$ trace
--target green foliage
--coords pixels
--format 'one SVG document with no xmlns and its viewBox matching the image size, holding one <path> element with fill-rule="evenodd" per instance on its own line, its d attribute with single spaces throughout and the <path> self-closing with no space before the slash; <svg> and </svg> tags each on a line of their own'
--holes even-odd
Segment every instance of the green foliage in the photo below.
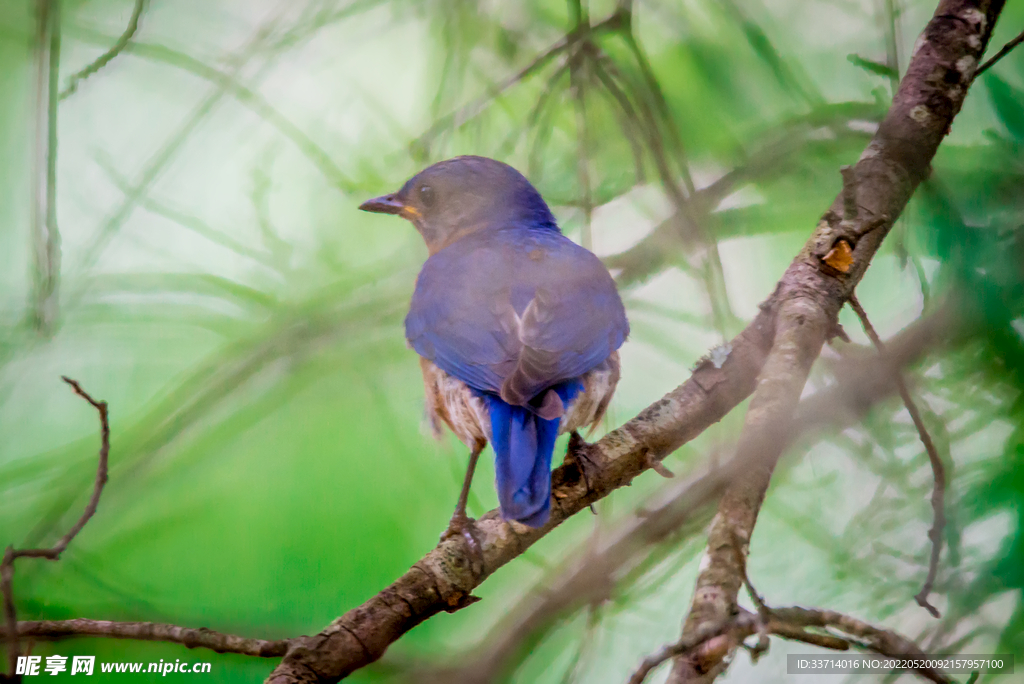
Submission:
<svg viewBox="0 0 1024 684">
<path fill-rule="evenodd" d="M 616 426 L 684 380 L 693 362 L 751 318 L 840 187 L 839 166 L 856 161 L 888 104 L 877 77 L 901 73 L 932 3 L 897 3 L 899 19 L 883 16 L 883 3 L 636 2 L 626 17 L 614 2 L 425 2 L 366 0 L 150 3 L 135 42 L 60 104 L 57 192 L 62 255 L 59 329 L 50 339 L 31 328 L 36 105 L 33 3 L 0 2 L 0 444 L 0 546 L 50 544 L 76 520 L 91 490 L 97 443 L 95 414 L 58 381 L 65 374 L 111 404 L 111 478 L 97 514 L 58 562 L 19 560 L 14 585 L 20 617 L 166 621 L 269 639 L 313 632 L 384 587 L 434 545 L 453 507 L 467 454 L 450 435 L 436 443 L 425 431 L 418 363 L 402 338 L 402 318 L 424 250 L 409 226 L 356 211 L 362 199 L 394 189 L 424 164 L 464 152 L 499 157 L 529 173 L 569 234 L 623 267 L 623 295 L 634 327 L 607 427 Z M 879 404 L 862 424 L 794 449 L 772 488 L 752 544 L 749 574 L 770 603 L 833 607 L 905 632 L 939 652 L 1024 654 L 1024 431 L 1024 164 L 1024 47 L 981 77 L 914 200 L 857 293 L 886 337 L 951 293 L 971 298 L 984 333 L 959 348 L 937 350 L 908 375 L 949 470 L 947 545 L 934 596 L 945 617 L 930 623 L 912 602 L 927 569 L 931 474 L 916 432 L 898 401 Z M 623 682 L 641 657 L 678 636 L 703 543 L 699 521 L 638 558 L 606 601 L 561 617 L 536 634 L 507 677 L 515 682 Z M 395 679 L 428 663 L 455 665 L 571 549 L 639 505 L 662 484 L 653 473 L 602 502 L 597 518 L 579 515 L 479 588 L 482 604 L 425 622 L 354 681 Z M 217 682 L 258 681 L 274 663 L 163 644 L 80 640 L 35 645 L 35 653 L 94 654 L 106 661 L 209 660 Z M 132 10 L 131 0 L 62 2 L 61 83 L 116 42 Z M 740 409 L 666 461 L 680 477 L 703 469 L 708 453 L 724 453 L 743 421 Z M 756 667 L 742 655 L 729 674 L 736 681 L 785 681 L 784 653 L 811 650 L 779 642 Z M 469 512 L 479 514 L 496 505 L 487 463 L 478 474 Z M 1001 45 L 1024 26 L 1024 8 L 1010 3 L 992 45 Z M 837 354 L 827 350 L 811 389 L 833 382 Z M 867 342 L 846 310 L 840 320 L 856 342 Z M 884 57 L 889 38 L 898 45 L 899 65 Z"/>
</svg>

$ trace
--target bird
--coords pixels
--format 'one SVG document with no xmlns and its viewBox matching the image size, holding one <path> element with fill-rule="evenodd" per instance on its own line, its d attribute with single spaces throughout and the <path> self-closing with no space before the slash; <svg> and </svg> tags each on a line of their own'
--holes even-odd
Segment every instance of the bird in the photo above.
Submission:
<svg viewBox="0 0 1024 684">
<path fill-rule="evenodd" d="M 478 458 L 489 442 L 493 446 L 497 491 L 502 519 L 538 528 L 550 520 L 551 460 L 557 435 L 598 425 L 608 406 L 620 376 L 619 349 L 630 332 L 625 310 L 611 274 L 597 256 L 563 235 L 548 205 L 528 179 L 510 165 L 482 156 L 460 156 L 433 164 L 413 176 L 396 192 L 366 201 L 358 208 L 369 212 L 396 215 L 410 221 L 423 238 L 429 254 L 417 278 L 405 324 L 407 343 L 419 356 L 426 394 L 427 414 L 437 437 L 445 424 L 470 450 L 469 462 L 456 508 L 443 538 L 461 534 L 469 540 L 475 522 L 466 515 L 466 505 Z"/>
</svg>

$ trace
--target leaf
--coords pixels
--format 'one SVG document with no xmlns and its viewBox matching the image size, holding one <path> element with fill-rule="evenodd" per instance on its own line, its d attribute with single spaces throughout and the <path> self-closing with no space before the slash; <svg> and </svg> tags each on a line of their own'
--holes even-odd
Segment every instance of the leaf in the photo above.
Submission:
<svg viewBox="0 0 1024 684">
<path fill-rule="evenodd" d="M 854 262 L 852 249 L 848 241 L 841 239 L 828 253 L 823 260 L 826 264 L 840 273 L 844 274 L 849 272 Z"/>
<path fill-rule="evenodd" d="M 878 62 L 861 57 L 852 53 L 847 56 L 848 61 L 854 65 L 870 73 L 887 78 L 895 78 L 899 76 L 896 70 L 884 63 Z"/>
<path fill-rule="evenodd" d="M 993 73 L 989 72 L 984 75 L 984 81 L 997 116 L 1013 137 L 1019 140 L 1024 138 L 1024 96 L 1024 92 L 1014 87 Z"/>
</svg>

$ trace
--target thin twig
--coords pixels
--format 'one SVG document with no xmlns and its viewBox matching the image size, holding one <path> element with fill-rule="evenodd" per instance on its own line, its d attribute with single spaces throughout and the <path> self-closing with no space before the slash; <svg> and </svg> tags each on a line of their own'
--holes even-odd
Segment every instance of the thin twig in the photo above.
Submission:
<svg viewBox="0 0 1024 684">
<path fill-rule="evenodd" d="M 723 622 L 705 623 L 691 636 L 686 636 L 645 659 L 629 680 L 629 684 L 641 684 L 653 669 L 670 658 L 688 655 L 699 658 L 703 650 L 721 651 L 728 647 L 729 643 L 717 643 L 712 640 L 728 634 L 727 641 L 739 644 L 762 629 L 763 633 L 839 651 L 848 650 L 851 643 L 862 650 L 892 657 L 923 659 L 927 656 L 915 643 L 903 635 L 871 625 L 851 616 L 825 609 L 811 609 L 799 607 L 764 609 L 771 617 L 765 624 L 754 614 L 741 608 L 738 614 Z M 923 667 L 913 670 L 936 684 L 952 684 L 940 670 Z M 843 638 L 827 632 L 829 627 L 853 638 Z M 808 627 L 826 631 L 822 634 L 805 631 Z"/>
<path fill-rule="evenodd" d="M 737 535 L 733 533 L 733 547 L 740 570 L 743 582 L 762 620 L 767 620 L 770 616 L 770 612 L 763 598 L 757 591 L 750 580 L 747 569 L 747 558 L 743 551 L 744 541 Z"/>
<path fill-rule="evenodd" d="M 134 8 L 127 27 L 112 47 L 87 66 L 74 74 L 68 79 L 68 83 L 64 90 L 60 92 L 59 99 L 63 100 L 76 92 L 80 83 L 102 69 L 121 53 L 132 39 L 137 31 L 146 0 L 136 0 Z"/>
<path fill-rule="evenodd" d="M 614 30 L 620 26 L 622 19 L 620 13 L 616 12 L 585 31 L 572 31 L 548 48 L 527 65 L 492 88 L 486 94 L 450 113 L 441 117 L 412 143 L 412 147 L 422 147 L 429 144 L 436 136 L 449 127 L 457 129 L 481 114 L 494 100 L 508 89 L 525 80 L 542 69 L 555 57 L 567 49 L 571 48 L 579 42 L 603 31 Z"/>
<path fill-rule="evenodd" d="M 667 100 L 652 67 L 634 33 L 632 13 L 632 7 L 629 7 L 629 13 L 625 15 L 629 20 L 625 27 L 619 33 L 640 69 L 643 79 L 654 105 L 661 117 L 668 136 L 686 188 L 688 196 L 692 196 L 695 191 L 695 187 L 690 172 L 685 148 L 675 126 Z"/>
<path fill-rule="evenodd" d="M 282 657 L 287 651 L 291 640 L 262 640 L 221 633 L 204 628 L 189 628 L 176 625 L 146 622 L 118 622 L 84 619 L 54 621 L 23 621 L 17 624 L 17 636 L 46 640 L 57 640 L 75 637 L 95 637 L 149 641 L 158 641 L 181 644 L 189 648 L 202 647 L 221 653 L 233 653 L 258 657 Z M 9 626 L 4 633 L 10 637 Z"/>
<path fill-rule="evenodd" d="M 974 75 L 975 79 L 1001 59 L 1007 54 L 1024 41 L 1024 32 L 1023 32 L 1010 41 L 1002 48 L 995 55 L 980 66 Z"/>
<path fill-rule="evenodd" d="M 619 126 L 631 149 L 634 161 L 636 181 L 641 184 L 646 182 L 646 175 L 643 157 L 643 147 L 637 136 L 637 130 L 642 130 L 642 125 L 638 114 L 627 96 L 614 82 L 609 75 L 599 69 L 594 69 L 591 76 L 596 78 L 595 85 L 603 85 L 603 88 L 598 88 L 598 92 L 604 92 L 612 101 L 616 115 L 619 120 Z M 593 55 L 595 62 L 600 58 L 600 53 L 592 43 L 584 47 Z"/>
<path fill-rule="evenodd" d="M 50 560 L 58 560 L 61 554 L 90 519 L 95 514 L 102 491 L 108 479 L 108 462 L 110 439 L 107 406 L 106 402 L 93 399 L 75 380 L 62 376 L 63 381 L 71 386 L 75 393 L 90 403 L 98 411 L 101 427 L 101 445 L 93 493 L 82 515 L 72 528 L 52 548 L 16 549 L 12 546 L 7 547 L 0 568 L 0 590 L 2 590 L 10 666 L 10 674 L 14 674 L 19 648 L 18 639 L 19 635 L 13 593 L 14 561 L 20 557 L 44 558 Z"/>
<path fill-rule="evenodd" d="M 803 627 L 832 628 L 859 640 L 851 642 L 860 649 L 892 657 L 926 658 L 926 654 L 910 639 L 892 631 L 879 628 L 848 615 L 829 610 L 809 609 L 798 607 L 772 609 L 773 617 L 782 622 Z M 950 680 L 941 672 L 932 668 L 914 668 L 917 673 L 937 684 L 949 684 Z"/>
<path fill-rule="evenodd" d="M 666 661 L 691 651 L 715 638 L 736 630 L 754 629 L 754 615 L 746 611 L 734 619 L 715 623 L 706 623 L 702 625 L 690 635 L 673 644 L 664 647 L 659 651 L 644 659 L 629 680 L 629 684 L 641 684 L 654 669 Z"/>
<path fill-rule="evenodd" d="M 674 140 L 686 190 L 686 194 L 677 184 L 669 163 L 668 145 L 661 131 L 657 113 L 644 96 L 637 95 L 635 99 L 642 118 L 639 126 L 645 137 L 661 183 L 676 210 L 669 222 L 674 223 L 683 241 L 694 240 L 704 248 L 702 279 L 716 326 L 725 340 L 727 328 L 736 320 L 722 286 L 724 279 L 721 261 L 714 240 L 698 216 L 699 208 L 692 203 L 696 194 L 680 140 Z M 614 61 L 607 55 L 595 48 L 596 57 L 592 61 L 597 75 L 612 93 L 616 81 L 621 81 L 628 90 L 630 81 Z M 656 78 L 648 66 L 644 71 L 647 87 L 656 106 L 664 99 Z M 640 51 L 634 54 L 642 68 L 646 64 L 644 54 Z M 625 31 L 626 40 L 634 43 L 631 32 Z M 669 119 L 664 125 L 673 132 L 672 124 Z"/>
<path fill-rule="evenodd" d="M 937 619 L 942 615 L 927 599 L 932 590 L 937 574 L 942 545 L 942 537 L 945 525 L 945 503 L 946 475 L 944 466 L 919 410 L 899 370 L 894 368 L 894 378 L 904 404 L 910 415 L 928 455 L 934 475 L 934 485 L 931 500 L 933 511 L 933 525 L 928 535 L 932 545 L 927 578 L 919 593 L 914 597 L 917 603 Z M 848 300 L 851 306 L 861 321 L 866 332 L 879 352 L 884 352 L 885 346 L 872 325 L 865 311 L 853 293 Z"/>
</svg>

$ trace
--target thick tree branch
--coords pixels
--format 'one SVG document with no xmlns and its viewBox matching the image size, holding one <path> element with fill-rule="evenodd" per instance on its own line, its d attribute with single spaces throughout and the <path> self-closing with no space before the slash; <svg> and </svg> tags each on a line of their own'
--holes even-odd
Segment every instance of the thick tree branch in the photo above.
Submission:
<svg viewBox="0 0 1024 684">
<path fill-rule="evenodd" d="M 770 340 L 764 334 L 770 327 L 771 307 L 767 306 L 748 327 L 731 342 L 732 351 L 723 364 L 702 361 L 688 381 L 594 444 L 581 444 L 567 456 L 566 463 L 552 473 L 554 503 L 548 524 L 538 530 L 502 520 L 496 509 L 479 518 L 477 526 L 483 562 L 479 563 L 460 539 L 445 540 L 381 593 L 335 620 L 318 635 L 298 639 L 268 681 L 277 682 L 335 681 L 379 658 L 393 641 L 422 621 L 444 610 L 453 611 L 472 603 L 470 592 L 493 572 L 516 557 L 561 522 L 620 487 L 650 467 L 650 454 L 658 461 L 720 419 L 751 392 Z M 588 477 L 582 478 L 580 460 L 586 460 Z"/>
<path fill-rule="evenodd" d="M 917 185 L 927 176 L 932 158 L 960 108 L 1003 4 L 1000 0 L 943 0 L 922 35 L 889 112 L 858 162 L 844 173 L 844 189 L 823 217 L 810 243 L 789 268 L 776 293 L 779 314 L 776 319 L 775 342 L 759 381 L 740 440 L 739 453 L 781 443 L 775 437 L 790 421 L 810 368 L 837 317 L 838 307 L 850 297 L 874 253 L 905 206 Z M 744 557 L 772 473 L 772 462 L 735 482 L 723 497 L 709 534 L 706 560 L 699 575 L 693 601 L 682 631 L 684 640 L 707 624 L 719 623 L 734 613 L 743 575 L 737 557 Z M 726 653 L 715 653 L 710 660 L 688 657 L 676 659 L 669 683 L 711 681 L 724 670 Z"/>
<path fill-rule="evenodd" d="M 889 113 L 855 168 L 859 184 L 858 203 L 864 221 L 855 225 L 842 221 L 841 198 L 822 219 L 811 238 L 753 322 L 731 344 L 731 352 L 721 368 L 706 359 L 686 383 L 595 444 L 581 447 L 554 474 L 554 505 L 550 522 L 538 531 L 502 521 L 495 510 L 478 521 L 482 562 L 476 561 L 458 539 L 442 543 L 387 589 L 333 622 L 318 635 L 297 640 L 268 682 L 333 682 L 376 659 L 402 634 L 441 610 L 456 610 L 472 602 L 471 591 L 483 580 L 567 518 L 649 468 L 648 454 L 661 458 L 701 432 L 749 394 L 777 332 L 778 340 L 766 378 L 764 399 L 753 405 L 747 422 L 770 431 L 789 422 L 774 409 L 780 406 L 787 415 L 796 406 L 806 373 L 822 342 L 830 333 L 839 310 L 860 279 L 889 228 L 928 169 L 928 165 L 961 103 L 1002 2 L 991 4 L 944 2 L 927 31 Z M 769 469 L 762 469 L 734 500 L 761 502 L 760 482 L 766 484 Z M 842 240 L 850 252 L 838 271 L 823 260 Z M 580 460 L 589 462 L 587 485 L 580 476 Z M 722 602 L 722 608 L 735 602 L 735 591 Z M 752 528 L 756 508 L 745 516 Z M 795 373 L 797 380 L 781 376 Z"/>
<path fill-rule="evenodd" d="M 380 657 L 389 645 L 414 626 L 443 610 L 452 611 L 473 603 L 472 590 L 488 576 L 570 516 L 623 485 L 722 417 L 760 384 L 740 446 L 740 456 L 752 451 L 752 433 L 784 436 L 808 370 L 823 342 L 832 332 L 837 312 L 862 276 L 876 250 L 922 176 L 959 107 L 1002 2 L 943 2 L 913 59 L 888 116 L 855 168 L 861 221 L 843 220 L 841 199 L 828 211 L 755 320 L 731 342 L 725 362 L 702 360 L 688 381 L 594 445 L 577 444 L 553 475 L 554 505 L 549 523 L 539 531 L 503 521 L 495 510 L 479 520 L 481 556 L 472 555 L 459 538 L 445 541 L 377 596 L 335 620 L 318 635 L 291 640 L 284 660 L 269 678 L 272 683 L 334 681 Z M 752 526 L 771 467 L 761 467 L 734 499 L 757 502 L 746 512 Z M 828 258 L 841 244 L 849 255 L 840 261 Z M 587 463 L 587 478 L 582 478 L 582 463 Z"/>
<path fill-rule="evenodd" d="M 757 463 L 730 460 L 724 465 L 712 465 L 705 473 L 673 481 L 651 496 L 644 506 L 595 537 L 586 539 L 576 550 L 566 554 L 566 564 L 540 582 L 494 626 L 483 640 L 450 659 L 457 666 L 428 671 L 421 663 L 412 663 L 416 681 L 479 684 L 500 680 L 548 624 L 576 609 L 607 598 L 612 589 L 645 563 L 657 547 L 671 539 L 683 529 L 697 531 L 707 524 L 709 506 L 736 475 Z M 884 355 L 875 360 L 850 361 L 844 365 L 847 371 L 835 384 L 801 401 L 792 431 L 783 437 L 788 445 L 797 438 L 845 427 L 860 421 L 870 408 L 899 390 L 891 369 L 914 363 L 944 338 L 951 338 L 951 326 L 965 336 L 974 328 L 947 304 L 902 331 L 888 343 Z M 697 465 L 690 470 L 700 473 L 705 466 Z"/>
<path fill-rule="evenodd" d="M 704 510 L 745 465 L 734 460 L 703 475 L 669 485 L 643 509 L 600 537 L 600 547 L 585 549 L 568 557 L 584 559 L 567 567 L 554 582 L 532 592 L 480 646 L 473 649 L 473 658 L 459 669 L 434 672 L 432 681 L 492 681 L 535 630 L 567 609 L 607 592 L 616 574 L 634 565 L 639 555 L 685 524 L 703 521 L 697 513 Z M 801 402 L 796 421 L 802 432 L 816 431 L 849 424 L 860 419 L 871 406 L 896 391 L 891 369 L 913 363 L 953 330 L 967 336 L 972 328 L 952 306 L 944 306 L 891 339 L 879 360 L 846 363 L 847 373 L 834 385 Z M 296 639 L 269 641 L 222 634 L 203 628 L 190 628 L 165 624 L 76 619 L 61 621 L 25 621 L 17 623 L 19 637 L 53 640 L 83 636 L 161 641 L 261 657 L 281 657 Z M 795 633 L 786 638 L 800 638 L 810 643 L 834 647 L 826 636 Z M 9 637 L 9 630 L 0 628 L 0 638 Z"/>
</svg>

